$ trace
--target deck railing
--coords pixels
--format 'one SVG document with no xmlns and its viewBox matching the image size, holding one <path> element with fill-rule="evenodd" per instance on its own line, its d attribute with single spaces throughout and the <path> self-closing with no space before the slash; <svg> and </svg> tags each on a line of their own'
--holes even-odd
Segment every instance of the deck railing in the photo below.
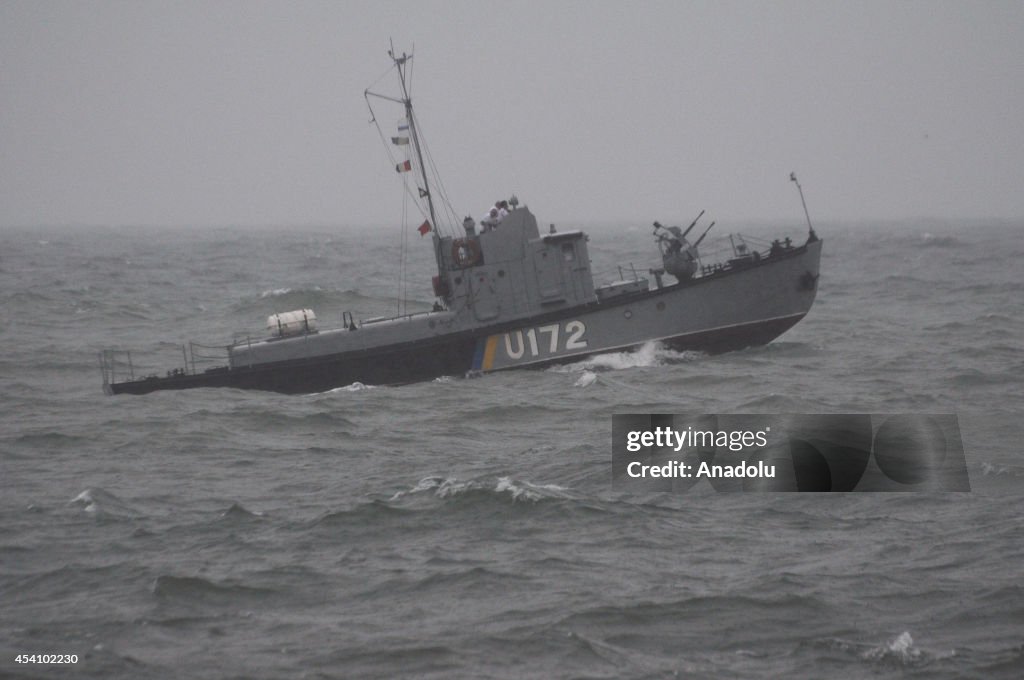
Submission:
<svg viewBox="0 0 1024 680">
<path fill-rule="evenodd" d="M 184 365 L 166 370 L 166 376 L 183 375 L 193 375 L 209 368 L 208 364 L 217 363 L 224 366 L 229 365 L 229 348 L 222 345 L 207 345 L 190 341 L 181 345 L 181 357 Z M 98 358 L 104 390 L 109 392 L 109 385 L 120 382 L 131 382 L 149 377 L 159 377 L 158 373 L 143 371 L 137 376 L 131 350 L 105 349 L 98 352 Z"/>
</svg>

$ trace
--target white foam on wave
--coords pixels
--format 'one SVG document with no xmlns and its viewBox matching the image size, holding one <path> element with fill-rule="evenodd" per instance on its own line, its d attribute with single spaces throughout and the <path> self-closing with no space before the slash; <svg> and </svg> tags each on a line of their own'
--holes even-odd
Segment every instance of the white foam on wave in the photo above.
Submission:
<svg viewBox="0 0 1024 680">
<path fill-rule="evenodd" d="M 444 482 L 451 481 L 440 477 L 427 477 L 419 481 L 415 486 L 410 489 L 396 492 L 390 499 L 390 501 L 395 501 L 400 499 L 405 496 L 418 493 L 436 488 Z"/>
<path fill-rule="evenodd" d="M 412 489 L 396 492 L 389 500 L 394 501 L 410 495 L 431 491 L 439 498 L 449 498 L 457 496 L 474 489 L 484 488 L 478 483 L 471 481 L 460 481 L 454 477 L 437 477 L 422 478 Z"/>
<path fill-rule="evenodd" d="M 527 501 L 536 502 L 546 497 L 565 497 L 566 488 L 555 484 L 536 484 L 523 480 L 515 480 L 509 477 L 500 477 L 495 484 L 481 480 L 471 480 L 461 481 L 453 476 L 447 478 L 436 476 L 422 479 L 411 489 L 396 492 L 390 499 L 392 502 L 411 495 L 427 492 L 432 492 L 435 497 L 442 499 L 455 498 L 472 491 L 492 491 L 498 494 L 507 494 L 516 502 Z"/>
<path fill-rule="evenodd" d="M 261 292 L 259 297 L 262 299 L 287 295 L 293 293 L 301 293 L 322 292 L 323 289 L 319 286 L 314 286 L 310 288 L 295 289 L 286 287 L 284 288 L 269 289 Z"/>
<path fill-rule="evenodd" d="M 661 366 L 667 363 L 676 363 L 690 361 L 703 356 L 696 352 L 678 352 L 667 348 L 659 342 L 651 341 L 645 343 L 633 350 L 600 354 L 574 363 L 554 366 L 547 370 L 554 372 L 567 373 L 577 373 L 607 370 L 620 370 L 632 368 Z"/>
<path fill-rule="evenodd" d="M 241 504 L 236 502 L 220 514 L 220 518 L 227 518 L 238 515 L 246 516 L 265 517 L 265 511 L 250 510 L 246 508 Z"/>
<path fill-rule="evenodd" d="M 327 394 L 331 394 L 343 392 L 356 392 L 366 390 L 372 390 L 377 389 L 381 386 L 373 385 L 367 385 L 357 381 L 353 383 L 322 392 L 312 394 L 309 396 L 318 396 Z"/>
<path fill-rule="evenodd" d="M 461 482 L 455 478 L 448 478 L 439 484 L 435 492 L 435 496 L 443 499 L 456 497 L 472 490 L 483 488 L 479 483 L 468 481 Z"/>
<path fill-rule="evenodd" d="M 587 387 L 598 381 L 598 376 L 590 370 L 585 370 L 574 383 L 574 387 Z"/>
<path fill-rule="evenodd" d="M 498 480 L 495 491 L 499 493 L 507 493 L 511 495 L 514 501 L 527 500 L 535 502 L 539 500 L 542 496 L 538 493 L 527 486 L 516 483 L 508 477 L 503 477 Z"/>
<path fill-rule="evenodd" d="M 98 511 L 99 507 L 94 496 L 92 489 L 86 489 L 69 502 L 70 505 L 81 505 L 86 513 L 94 514 Z"/>
<path fill-rule="evenodd" d="M 914 645 L 914 641 L 909 631 L 904 631 L 886 644 L 865 651 L 862 657 L 868 660 L 879 660 L 889 658 L 894 659 L 902 663 L 907 663 L 919 660 L 922 655 L 922 651 Z"/>
<path fill-rule="evenodd" d="M 69 501 L 68 505 L 80 507 L 85 512 L 92 515 L 107 517 L 131 517 L 137 514 L 134 510 L 115 495 L 100 488 L 87 488 Z"/>
<path fill-rule="evenodd" d="M 544 497 L 559 496 L 568 489 L 554 484 L 540 485 L 525 481 L 514 480 L 508 477 L 500 477 L 494 489 L 496 493 L 509 493 L 515 502 L 523 500 L 536 502 Z"/>
</svg>

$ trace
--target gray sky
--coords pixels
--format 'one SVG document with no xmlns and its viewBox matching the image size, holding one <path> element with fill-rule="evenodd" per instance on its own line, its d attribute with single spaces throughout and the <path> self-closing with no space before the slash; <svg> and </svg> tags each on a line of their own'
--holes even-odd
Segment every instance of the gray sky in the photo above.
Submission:
<svg viewBox="0 0 1024 680">
<path fill-rule="evenodd" d="M 1022 2 L 508 2 L 11 2 L 0 2 L 0 225 L 73 224 L 219 225 L 390 224 L 401 218 L 401 183 L 369 118 L 362 92 L 387 70 L 389 36 L 399 51 L 416 49 L 412 96 L 429 146 L 457 212 L 477 216 L 494 200 L 515 192 L 544 221 L 578 220 L 685 221 L 704 207 L 718 221 L 803 219 L 798 197 L 787 176 L 796 169 L 816 219 L 1024 217 L 1024 6 Z M 377 111 L 387 134 L 401 111 L 384 106 Z"/>
</svg>

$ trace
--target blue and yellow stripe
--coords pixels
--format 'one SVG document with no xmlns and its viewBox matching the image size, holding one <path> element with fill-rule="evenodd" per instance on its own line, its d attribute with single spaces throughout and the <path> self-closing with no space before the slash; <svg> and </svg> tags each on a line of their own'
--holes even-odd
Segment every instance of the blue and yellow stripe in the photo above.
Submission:
<svg viewBox="0 0 1024 680">
<path fill-rule="evenodd" d="M 492 369 L 499 335 L 493 335 L 478 340 L 474 355 L 472 367 L 476 370 L 488 371 Z"/>
</svg>

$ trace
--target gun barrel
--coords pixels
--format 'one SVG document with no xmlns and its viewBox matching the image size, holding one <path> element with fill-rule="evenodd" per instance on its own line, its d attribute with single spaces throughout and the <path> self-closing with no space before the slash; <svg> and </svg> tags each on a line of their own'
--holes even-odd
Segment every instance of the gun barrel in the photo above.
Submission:
<svg viewBox="0 0 1024 680">
<path fill-rule="evenodd" d="M 689 233 L 696 225 L 699 220 L 707 210 L 702 210 L 698 216 L 694 220 L 684 232 L 682 235 L 682 238 L 685 238 Z"/>
<path fill-rule="evenodd" d="M 715 224 L 715 222 L 712 222 L 692 246 L 697 247 L 704 239 L 711 229 Z"/>
</svg>

